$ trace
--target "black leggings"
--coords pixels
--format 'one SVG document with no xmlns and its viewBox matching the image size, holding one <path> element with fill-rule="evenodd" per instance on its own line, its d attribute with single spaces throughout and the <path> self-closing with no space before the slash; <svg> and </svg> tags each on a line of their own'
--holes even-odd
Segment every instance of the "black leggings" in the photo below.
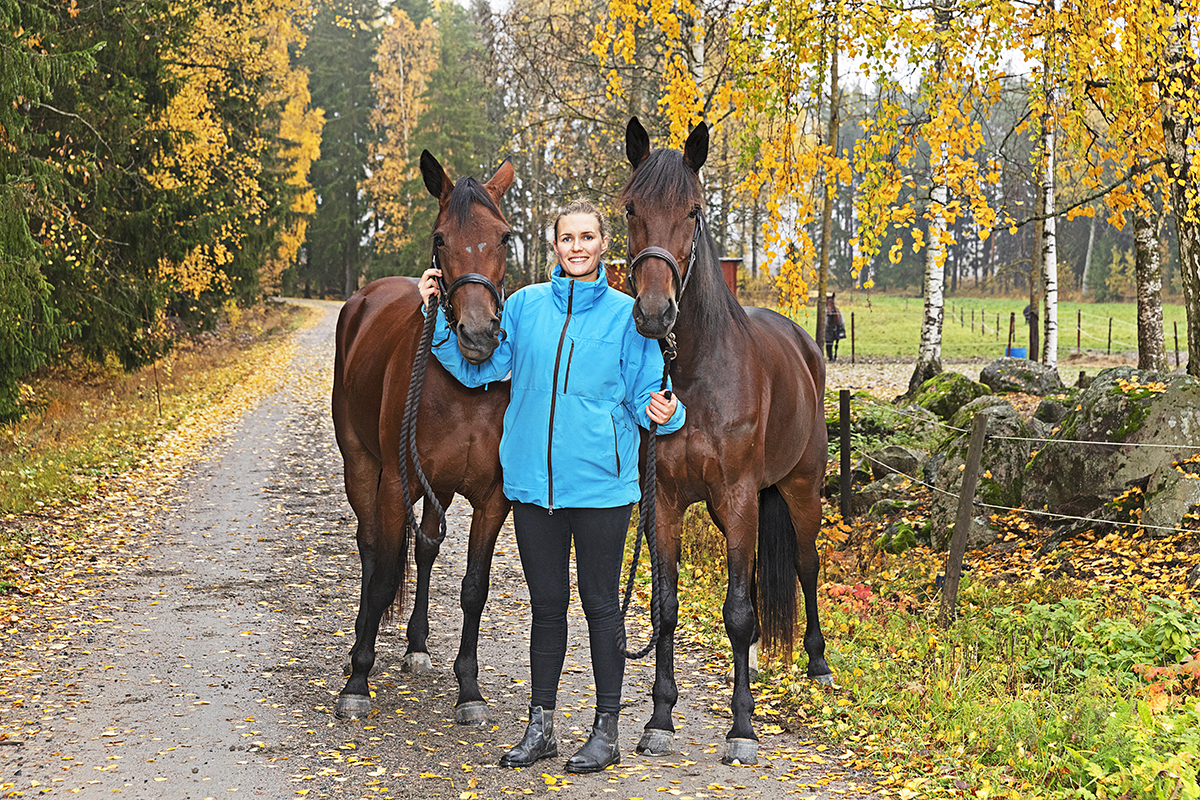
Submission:
<svg viewBox="0 0 1200 800">
<path fill-rule="evenodd" d="M 620 615 L 620 570 L 632 505 L 610 508 L 560 508 L 551 513 L 536 504 L 513 503 L 514 526 L 524 573 L 529 589 L 533 618 L 530 645 L 532 695 L 530 704 L 548 710 L 556 708 L 556 695 L 566 653 L 567 625 L 566 617 L 570 594 L 569 557 L 574 537 L 579 594 L 588 624 L 593 671 L 596 687 L 596 709 L 601 712 L 619 712 L 625 660 L 616 647 L 616 631 L 623 624 Z"/>
</svg>

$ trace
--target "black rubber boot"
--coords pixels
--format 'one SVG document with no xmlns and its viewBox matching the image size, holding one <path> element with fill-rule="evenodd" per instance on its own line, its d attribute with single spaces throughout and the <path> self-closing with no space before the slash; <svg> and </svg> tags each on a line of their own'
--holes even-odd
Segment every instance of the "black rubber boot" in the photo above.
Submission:
<svg viewBox="0 0 1200 800">
<path fill-rule="evenodd" d="M 580 750 L 566 762 L 565 770 L 572 773 L 591 773 L 600 771 L 611 765 L 620 763 L 620 751 L 618 741 L 618 712 L 597 712 L 591 735 Z"/>
<path fill-rule="evenodd" d="M 557 741 L 554 733 L 553 718 L 553 710 L 545 713 L 540 705 L 529 709 L 529 721 L 522 740 L 518 744 L 503 755 L 500 760 L 500 765 L 507 767 L 526 767 L 541 759 L 554 757 L 558 755 Z"/>
</svg>

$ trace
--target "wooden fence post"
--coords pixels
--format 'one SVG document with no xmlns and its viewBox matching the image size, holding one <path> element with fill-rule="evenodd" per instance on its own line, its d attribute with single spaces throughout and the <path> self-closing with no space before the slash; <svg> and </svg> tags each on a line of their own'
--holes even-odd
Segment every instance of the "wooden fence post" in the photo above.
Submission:
<svg viewBox="0 0 1200 800">
<path fill-rule="evenodd" d="M 851 347 L 851 364 L 856 364 L 855 324 L 855 313 L 851 311 L 851 325 L 850 329 Z"/>
<path fill-rule="evenodd" d="M 1107 355 L 1111 355 L 1112 337 L 1112 325 L 1113 321 L 1111 316 L 1108 321 L 1108 332 Z"/>
<path fill-rule="evenodd" d="M 939 625 L 945 629 L 956 615 L 956 602 L 975 494 L 982 452 L 988 421 L 988 412 L 980 412 L 975 417 L 965 465 L 959 499 L 958 509 L 947 558 L 941 608 L 939 614 Z"/>
<path fill-rule="evenodd" d="M 1179 369 L 1180 365 L 1178 330 L 1178 321 L 1173 321 L 1174 333 L 1175 355 L 1176 369 Z"/>
<path fill-rule="evenodd" d="M 852 511 L 851 439 L 850 398 L 850 389 L 840 389 L 839 394 L 840 452 L 840 507 L 843 520 L 849 519 Z"/>
</svg>

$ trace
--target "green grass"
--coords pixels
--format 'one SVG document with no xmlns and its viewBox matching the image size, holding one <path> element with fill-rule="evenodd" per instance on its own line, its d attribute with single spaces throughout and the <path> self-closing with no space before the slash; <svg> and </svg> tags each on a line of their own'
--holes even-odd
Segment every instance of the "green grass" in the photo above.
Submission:
<svg viewBox="0 0 1200 800">
<path fill-rule="evenodd" d="M 855 335 L 854 349 L 857 356 L 915 358 L 919 341 L 924 302 L 922 298 L 838 291 L 837 298 L 846 323 L 847 339 L 841 342 L 839 356 L 849 357 L 852 313 Z M 942 350 L 943 359 L 961 359 L 975 357 L 990 359 L 1002 356 L 1007 343 L 1010 315 L 1015 315 L 1014 347 L 1028 347 L 1028 331 L 1022 313 L 1028 299 L 948 296 L 946 300 Z M 1108 348 L 1108 319 L 1112 317 L 1112 353 L 1137 352 L 1136 304 L 1060 302 L 1058 312 L 1059 334 L 1058 359 L 1065 362 L 1076 352 L 1077 321 L 1082 322 L 1078 339 L 1082 350 L 1105 355 Z M 1170 364 L 1174 367 L 1174 324 L 1178 322 L 1181 355 L 1186 358 L 1186 315 L 1182 304 L 1164 304 L 1164 333 Z M 815 329 L 815 318 L 810 308 L 807 315 L 798 322 L 811 332 Z M 972 331 L 972 310 L 975 317 Z M 999 334 L 996 328 L 999 314 Z"/>
</svg>

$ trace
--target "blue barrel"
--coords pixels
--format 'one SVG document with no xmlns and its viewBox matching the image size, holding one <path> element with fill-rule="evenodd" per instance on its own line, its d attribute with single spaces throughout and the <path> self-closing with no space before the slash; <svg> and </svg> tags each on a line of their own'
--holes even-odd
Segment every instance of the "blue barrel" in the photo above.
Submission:
<svg viewBox="0 0 1200 800">
<path fill-rule="evenodd" d="M 1023 347 L 1008 347 L 1006 355 L 1010 357 L 1023 359 L 1027 358 L 1027 348 Z"/>
</svg>

